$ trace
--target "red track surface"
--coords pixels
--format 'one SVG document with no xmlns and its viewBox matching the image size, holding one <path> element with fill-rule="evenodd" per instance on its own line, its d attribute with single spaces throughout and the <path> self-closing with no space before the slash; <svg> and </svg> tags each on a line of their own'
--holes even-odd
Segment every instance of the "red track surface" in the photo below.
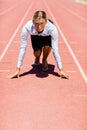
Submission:
<svg viewBox="0 0 87 130">
<path fill-rule="evenodd" d="M 0 2 L 0 100 L 0 130 L 60 130 L 87 130 L 87 57 L 87 25 L 87 5 L 76 3 L 72 0 L 67 0 L 67 2 L 64 0 L 50 0 L 52 1 L 39 0 L 35 1 L 35 0 L 4 0 Z M 29 40 L 29 45 L 25 56 L 24 63 L 23 67 L 21 71 L 22 76 L 18 79 L 9 79 L 8 76 L 15 71 L 18 55 L 19 51 L 20 37 L 21 30 L 23 26 L 28 20 L 32 18 L 33 13 L 39 9 L 41 9 L 46 11 L 49 18 L 51 18 L 57 26 L 59 30 L 59 47 L 63 65 L 64 70 L 73 78 L 68 80 L 64 79 L 61 79 L 57 76 L 58 70 L 52 54 L 51 53 L 48 60 L 49 62 L 49 71 L 45 73 L 40 70 L 38 72 L 38 68 L 32 68 L 32 63 L 34 62 L 34 58 L 31 46 L 30 39 Z"/>
</svg>

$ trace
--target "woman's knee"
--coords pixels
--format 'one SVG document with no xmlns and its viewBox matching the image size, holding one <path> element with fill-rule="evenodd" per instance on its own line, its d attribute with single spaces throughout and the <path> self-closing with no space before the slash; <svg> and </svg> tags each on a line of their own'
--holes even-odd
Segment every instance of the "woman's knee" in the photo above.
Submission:
<svg viewBox="0 0 87 130">
<path fill-rule="evenodd" d="M 40 57 L 40 56 L 42 52 L 42 50 L 40 49 L 36 51 L 35 50 L 34 54 L 36 57 Z"/>
</svg>

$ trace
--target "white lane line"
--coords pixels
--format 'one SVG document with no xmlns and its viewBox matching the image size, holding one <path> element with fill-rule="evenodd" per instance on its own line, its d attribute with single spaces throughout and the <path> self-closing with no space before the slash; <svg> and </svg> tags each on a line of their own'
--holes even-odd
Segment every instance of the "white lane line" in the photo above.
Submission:
<svg viewBox="0 0 87 130">
<path fill-rule="evenodd" d="M 14 7 L 11 7 L 7 9 L 0 13 L 0 16 L 3 15 L 8 12 L 15 8 L 17 6 L 12 6 Z"/>
<path fill-rule="evenodd" d="M 70 53 L 76 64 L 78 69 L 79 69 L 80 73 L 82 76 L 86 84 L 87 84 L 87 77 L 80 64 L 74 53 L 69 44 L 69 43 L 66 38 L 58 24 L 54 16 L 47 3 L 44 1 L 46 7 L 49 13 L 57 27 L 66 45 Z"/>
<path fill-rule="evenodd" d="M 61 5 L 63 8 L 73 15 L 77 17 L 83 21 L 87 23 L 87 19 L 84 18 L 73 11 L 72 11 L 64 6 L 65 5 Z"/>
<path fill-rule="evenodd" d="M 6 53 L 8 49 L 12 43 L 13 40 L 19 29 L 23 23 L 31 8 L 34 2 L 34 0 L 31 4 L 30 6 L 29 4 L 29 7 L 26 12 L 20 23 L 13 34 L 6 46 L 2 53 L 0 57 L 0 63 Z"/>
<path fill-rule="evenodd" d="M 9 72 L 11 71 L 9 70 L 0 70 L 0 73 Z"/>
<path fill-rule="evenodd" d="M 82 97 L 87 98 L 87 94 L 75 94 L 72 96 L 77 97 Z"/>
<path fill-rule="evenodd" d="M 67 72 L 72 73 L 76 73 L 78 71 L 74 70 L 67 70 Z"/>
<path fill-rule="evenodd" d="M 19 3 L 15 5 L 10 7 L 5 10 L 1 12 L 0 11 L 0 16 L 5 14 L 6 13 L 7 13 L 12 10 L 18 6 L 19 6 L 20 3 Z M 22 0 L 21 3 L 23 2 Z"/>
</svg>

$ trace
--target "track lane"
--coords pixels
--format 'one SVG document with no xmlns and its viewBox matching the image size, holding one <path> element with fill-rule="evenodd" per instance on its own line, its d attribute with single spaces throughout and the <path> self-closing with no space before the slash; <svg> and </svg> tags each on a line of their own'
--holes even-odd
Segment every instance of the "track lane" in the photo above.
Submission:
<svg viewBox="0 0 87 130">
<path fill-rule="evenodd" d="M 21 4 L 23 4 L 21 3 L 25 1 L 24 0 L 18 1 L 16 0 L 12 1 L 6 0 L 2 0 L 4 1 L 0 1 L 0 15 L 5 15 L 5 13 L 7 13 L 13 9 Z"/>
<path fill-rule="evenodd" d="M 61 8 L 61 11 L 62 13 L 65 13 L 64 16 L 61 16 L 62 19 L 63 19 L 63 17 L 64 17 L 65 20 L 64 20 L 66 23 L 63 25 L 64 22 L 60 23 L 61 22 L 60 19 L 58 21 L 59 22 L 59 25 L 57 24 L 57 22 L 56 22 L 56 16 L 54 16 L 52 15 L 52 17 L 54 20 L 56 24 L 59 29 L 60 32 L 65 42 L 66 45 L 70 52 L 82 76 L 82 75 L 84 80 L 84 79 L 87 85 L 87 76 L 86 76 L 86 73 L 87 71 L 85 73 L 85 70 L 86 68 L 84 69 L 84 67 L 83 64 L 86 64 L 84 62 L 86 62 L 86 57 L 84 57 L 84 59 L 82 59 L 84 55 L 85 56 L 87 50 L 87 47 L 86 47 L 86 33 L 85 32 L 86 32 L 86 29 L 85 28 L 86 25 L 81 23 L 81 25 L 80 26 L 83 27 L 80 32 L 82 31 L 82 29 L 84 29 L 84 33 L 82 32 L 82 34 L 81 35 L 82 37 L 79 38 L 78 35 L 79 33 L 78 33 L 80 29 L 79 26 L 78 26 L 79 24 L 78 25 L 75 22 L 77 22 L 78 19 L 77 20 L 75 19 L 75 20 L 73 20 L 73 16 L 72 15 L 67 14 L 67 12 L 65 11 L 65 9 L 63 10 L 63 8 Z M 76 48 L 72 48 L 72 44 L 74 44 L 75 46 L 76 42 L 79 43 L 79 51 L 77 51 L 78 50 L 78 48 L 77 48 L 77 50 L 75 50 Z M 71 23 L 71 22 L 68 23 L 68 25 L 67 25 L 67 19 L 66 20 L 64 16 L 66 16 L 68 18 L 68 17 L 72 17 L 70 18 L 71 19 L 73 20 L 73 22 Z M 72 28 L 72 32 L 70 32 L 70 34 L 68 33 L 68 36 L 66 31 L 68 27 L 68 30 L 70 29 L 70 31 L 71 31 L 71 28 Z M 60 7 L 60 6 L 63 7 L 62 4 L 61 5 L 59 3 L 55 1 L 56 4 L 57 6 Z M 49 10 L 51 16 L 52 13 L 49 7 L 47 6 L 48 10 Z M 74 38 L 72 37 L 74 35 L 73 32 L 75 32 L 75 34 L 76 36 L 75 36 L 76 38 Z M 84 42 L 84 44 L 81 44 L 81 40 L 83 41 L 83 40 L 85 40 Z M 52 5 L 52 8 L 54 8 L 55 9 L 55 5 Z M 69 45 L 69 41 L 70 43 L 72 42 L 72 44 Z M 64 27 L 64 25 L 66 24 L 67 26 Z M 61 28 L 62 28 L 63 32 L 61 31 Z M 55 10 L 55 12 L 54 12 L 55 15 L 55 12 L 58 12 Z M 77 35 L 75 31 L 77 31 Z M 68 41 L 67 41 L 67 38 L 68 38 Z M 83 63 L 82 63 L 82 60 L 83 60 Z M 46 6 L 47 4 L 45 4 Z M 71 36 L 70 38 L 69 36 Z M 58 13 L 57 13 L 58 16 Z M 82 20 L 82 19 L 79 19 Z M 66 30 L 65 30 L 66 27 Z M 78 56 L 81 55 L 81 56 Z M 69 24 L 71 24 L 69 25 Z M 76 30 L 76 29 L 78 29 Z M 66 37 L 68 37 L 66 38 Z M 73 39 L 71 40 L 71 39 Z M 80 53 L 80 52 L 82 52 Z M 76 20 L 76 21 L 75 20 Z M 75 22 L 74 21 L 75 21 Z M 83 22 L 83 21 L 82 21 Z M 74 25 L 74 26 L 73 26 Z M 82 25 L 82 26 L 81 25 Z M 75 43 L 75 44 L 74 44 Z M 78 46 L 77 46 L 78 47 Z M 85 47 L 84 47 L 85 46 Z M 81 57 L 82 56 L 82 57 Z M 78 59 L 77 59 L 78 58 Z"/>
<path fill-rule="evenodd" d="M 25 14 L 17 28 L 11 37 L 4 50 L 0 57 L 0 62 L 6 53 L 8 49 L 12 43 L 15 36 L 23 23 L 25 19 L 25 18 L 30 10 L 32 6 L 32 3 L 31 5 L 25 13 Z"/>
<path fill-rule="evenodd" d="M 0 16 L 1 19 L 0 23 L 1 27 L 0 25 L 1 30 L 1 34 L 0 41 L 1 44 L 0 55 L 3 55 L 2 52 L 3 54 L 5 49 L 6 51 L 5 47 L 6 46 L 10 46 L 8 45 L 13 41 L 10 42 L 12 36 L 13 38 L 15 34 L 16 36 L 17 30 L 14 29 L 16 28 L 20 28 L 20 27 L 22 24 L 23 18 L 22 14 L 25 13 L 26 13 L 27 9 L 26 11 L 26 6 L 28 8 L 30 4 L 26 1 L 24 5 L 24 2 L 19 4 L 19 1 L 17 5 L 18 5 L 20 6 L 16 7 L 16 10 L 15 7 L 12 13 L 10 12 L 7 13 L 7 14 Z M 19 15 L 17 15 L 17 10 L 19 13 Z M 31 0 L 30 3 L 32 3 Z M 22 7 L 21 5 L 22 3 Z M 19 24 L 20 22 L 20 26 Z M 0 59 L 1 61 L 1 57 Z M 9 19 L 10 18 L 12 19 Z M 9 47 L 6 47 L 7 48 Z"/>
<path fill-rule="evenodd" d="M 60 6 L 62 6 L 68 12 L 71 13 L 71 15 L 73 15 L 75 16 L 81 20 L 87 23 L 87 14 L 86 14 L 86 11 L 87 11 L 87 5 L 84 5 L 83 6 L 81 5 L 81 6 L 77 6 L 77 4 L 75 4 L 75 1 L 74 4 L 72 3 L 72 6 L 69 6 L 71 4 L 67 5 L 67 3 L 65 5 L 64 4 L 62 4 L 62 2 L 60 2 Z M 81 11 L 81 10 L 83 10 Z M 64 1 L 63 1 L 64 2 Z"/>
<path fill-rule="evenodd" d="M 52 55 L 49 56 L 49 65 L 51 62 L 49 73 L 44 73 L 38 69 L 32 68 L 31 64 L 32 64 L 34 60 L 34 56 L 32 54 L 32 50 L 30 41 L 29 39 L 29 43 L 25 57 L 24 64 L 21 73 L 23 74 L 21 78 L 17 79 L 12 79 L 12 80 L 7 78 L 8 74 L 15 68 L 19 50 L 20 34 L 22 27 L 22 25 L 19 30 L 15 36 L 12 43 L 3 58 L 0 64 L 0 68 L 3 70 L 9 70 L 9 73 L 4 71 L 5 72 L 0 73 L 0 96 L 1 100 L 0 105 L 0 113 L 1 121 L 0 129 L 7 130 L 25 130 L 23 129 L 30 130 L 28 129 L 36 130 L 34 129 L 41 130 L 54 130 L 52 129 L 59 130 L 57 129 L 64 130 L 78 130 L 76 129 L 86 130 L 87 128 L 86 122 L 87 118 L 87 108 L 87 89 L 86 85 L 81 76 L 65 44 L 63 39 L 59 32 L 59 43 L 60 51 L 65 71 L 69 71 L 69 72 L 72 77 L 72 80 L 70 80 L 60 79 L 57 75 L 58 69 L 56 68 L 54 59 Z M 39 1 L 35 2 L 29 13 L 25 19 L 26 20 L 22 23 L 24 24 L 26 23 L 28 19 L 32 17 L 34 11 L 41 8 L 46 11 L 50 19 L 51 18 L 52 18 L 49 12 L 49 11 L 44 4 L 44 1 L 37 0 Z M 57 19 L 58 22 L 60 18 L 60 23 L 65 22 L 65 21 L 61 20 L 61 18 L 62 14 L 61 16 L 61 9 L 59 9 L 60 15 L 56 11 L 53 7 L 53 2 L 49 2 L 47 1 L 48 4 L 52 11 L 52 12 Z M 24 17 L 24 13 L 20 15 L 23 15 L 20 17 Z M 67 32 L 69 31 L 68 27 Z M 54 4 L 57 5 L 57 3 Z"/>
</svg>

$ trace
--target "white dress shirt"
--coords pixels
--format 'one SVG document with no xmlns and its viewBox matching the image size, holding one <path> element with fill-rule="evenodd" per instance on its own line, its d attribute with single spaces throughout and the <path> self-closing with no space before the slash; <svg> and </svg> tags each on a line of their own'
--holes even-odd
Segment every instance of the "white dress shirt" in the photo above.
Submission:
<svg viewBox="0 0 87 130">
<path fill-rule="evenodd" d="M 44 29 L 42 33 L 38 33 L 35 28 L 35 25 L 34 25 L 32 20 L 29 20 L 25 26 L 23 27 L 21 36 L 20 51 L 18 60 L 17 67 L 20 68 L 22 67 L 23 61 L 27 46 L 28 36 L 29 35 L 34 35 L 49 36 L 50 34 L 51 37 L 52 51 L 57 64 L 57 66 L 60 70 L 62 67 L 61 58 L 60 57 L 58 47 L 58 31 L 55 25 L 48 20 L 47 21 L 47 22 Z"/>
</svg>

